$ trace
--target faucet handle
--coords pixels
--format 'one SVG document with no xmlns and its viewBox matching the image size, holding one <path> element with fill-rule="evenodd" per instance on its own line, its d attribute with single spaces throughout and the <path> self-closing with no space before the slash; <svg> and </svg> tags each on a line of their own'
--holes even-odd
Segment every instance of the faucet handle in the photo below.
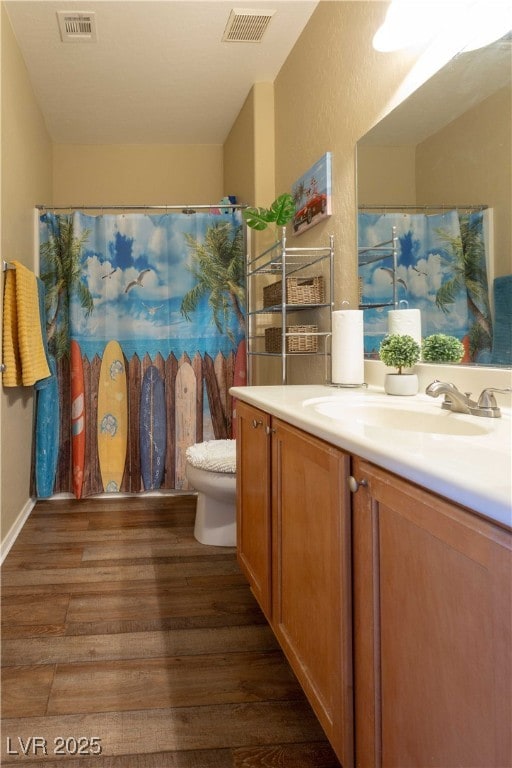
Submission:
<svg viewBox="0 0 512 768">
<path fill-rule="evenodd" d="M 512 388 L 499 388 L 489 387 L 491 388 L 486 388 L 482 391 L 478 400 L 478 408 L 498 408 L 494 392 L 505 393 L 512 392 Z"/>
</svg>

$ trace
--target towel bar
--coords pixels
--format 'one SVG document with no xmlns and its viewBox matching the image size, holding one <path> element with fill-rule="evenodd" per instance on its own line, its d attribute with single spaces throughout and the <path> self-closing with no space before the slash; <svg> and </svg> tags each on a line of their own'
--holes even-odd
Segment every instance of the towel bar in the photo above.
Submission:
<svg viewBox="0 0 512 768">
<path fill-rule="evenodd" d="M 10 269 L 14 270 L 15 266 L 10 264 L 4 260 L 3 259 L 2 268 L 4 272 Z M 0 365 L 0 373 L 2 373 L 6 371 L 6 365 L 2 363 Z"/>
<path fill-rule="evenodd" d="M 9 269 L 15 269 L 15 266 L 11 265 L 3 259 L 2 268 L 4 272 L 8 270 Z M 0 373 L 2 373 L 6 371 L 6 365 L 2 363 L 0 365 Z"/>
</svg>

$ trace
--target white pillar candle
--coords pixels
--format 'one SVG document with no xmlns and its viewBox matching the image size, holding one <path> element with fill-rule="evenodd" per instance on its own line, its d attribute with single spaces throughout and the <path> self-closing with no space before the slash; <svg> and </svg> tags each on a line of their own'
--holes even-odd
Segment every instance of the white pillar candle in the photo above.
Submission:
<svg viewBox="0 0 512 768">
<path fill-rule="evenodd" d="M 388 311 L 388 334 L 410 335 L 421 347 L 422 338 L 421 333 L 421 314 L 419 309 L 399 309 Z"/>
<path fill-rule="evenodd" d="M 363 322 L 363 310 L 338 310 L 332 313 L 331 379 L 333 384 L 358 386 L 364 383 L 364 345 Z"/>
</svg>

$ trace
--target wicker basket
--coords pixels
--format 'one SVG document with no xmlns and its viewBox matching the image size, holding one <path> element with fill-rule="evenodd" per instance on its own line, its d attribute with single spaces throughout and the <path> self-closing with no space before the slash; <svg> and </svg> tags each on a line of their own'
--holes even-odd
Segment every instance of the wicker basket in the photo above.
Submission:
<svg viewBox="0 0 512 768">
<path fill-rule="evenodd" d="M 299 333 L 305 335 L 295 336 L 288 336 L 286 339 L 286 349 L 287 353 L 295 353 L 318 352 L 318 336 L 308 334 L 318 333 L 318 326 L 314 325 L 294 325 L 292 326 L 287 326 L 286 331 L 289 333 Z M 272 353 L 281 353 L 282 349 L 282 327 L 270 327 L 265 329 L 265 351 Z"/>
<path fill-rule="evenodd" d="M 286 278 L 286 303 L 299 305 L 306 304 L 323 304 L 325 294 L 324 285 L 324 280 L 322 276 L 314 276 L 312 277 L 292 277 Z M 282 304 L 282 281 L 278 281 L 263 288 L 263 306 L 266 307 L 278 305 Z"/>
</svg>

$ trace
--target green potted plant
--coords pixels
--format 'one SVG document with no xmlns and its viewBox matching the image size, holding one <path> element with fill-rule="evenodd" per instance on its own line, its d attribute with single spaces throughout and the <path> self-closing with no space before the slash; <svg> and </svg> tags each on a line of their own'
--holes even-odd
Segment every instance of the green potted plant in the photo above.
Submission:
<svg viewBox="0 0 512 768">
<path fill-rule="evenodd" d="M 276 198 L 269 208 L 257 207 L 250 207 L 245 209 L 242 214 L 247 226 L 255 230 L 260 231 L 265 230 L 270 224 L 274 224 L 276 227 L 285 225 L 292 220 L 295 213 L 295 203 L 291 193 L 283 193 Z"/>
<path fill-rule="evenodd" d="M 438 333 L 429 336 L 425 338 L 422 344 L 422 358 L 424 362 L 439 363 L 459 363 L 464 355 L 465 349 L 461 341 L 454 336 Z"/>
<path fill-rule="evenodd" d="M 398 369 L 398 373 L 386 373 L 385 377 L 384 386 L 386 393 L 392 395 L 415 395 L 418 391 L 418 376 L 414 373 L 404 373 L 403 368 L 410 368 L 416 364 L 420 358 L 421 350 L 420 346 L 412 336 L 405 334 L 392 334 L 386 336 L 380 344 L 379 353 L 380 358 L 386 366 Z"/>
</svg>

